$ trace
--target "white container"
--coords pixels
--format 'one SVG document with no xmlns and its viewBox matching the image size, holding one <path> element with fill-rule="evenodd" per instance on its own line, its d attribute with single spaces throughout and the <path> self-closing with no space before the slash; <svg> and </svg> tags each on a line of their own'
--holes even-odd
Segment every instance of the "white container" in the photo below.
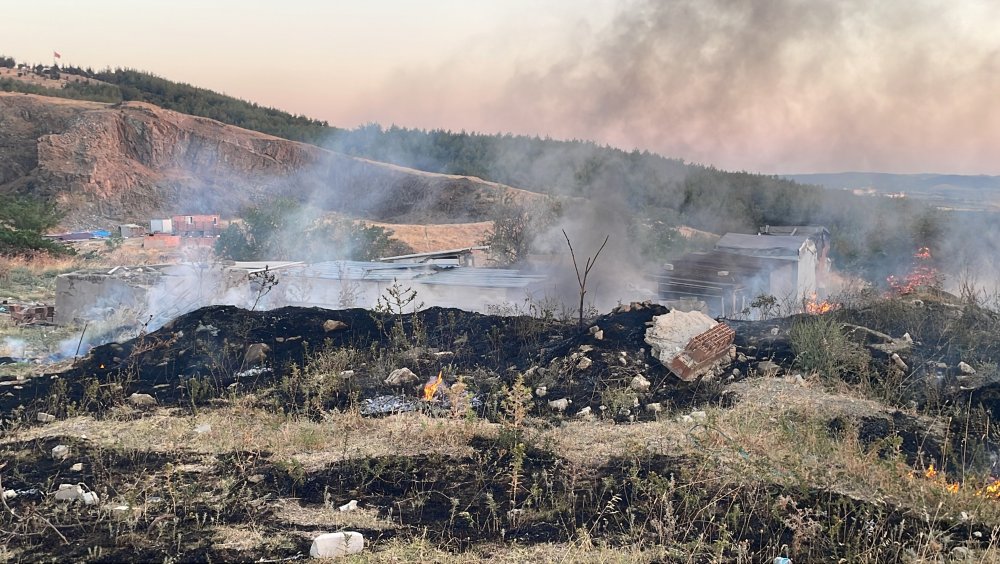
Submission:
<svg viewBox="0 0 1000 564">
<path fill-rule="evenodd" d="M 342 531 L 342 532 L 322 534 L 315 538 L 310 549 L 310 556 L 316 558 L 335 558 L 360 553 L 364 548 L 364 539 L 361 533 L 350 531 Z"/>
</svg>

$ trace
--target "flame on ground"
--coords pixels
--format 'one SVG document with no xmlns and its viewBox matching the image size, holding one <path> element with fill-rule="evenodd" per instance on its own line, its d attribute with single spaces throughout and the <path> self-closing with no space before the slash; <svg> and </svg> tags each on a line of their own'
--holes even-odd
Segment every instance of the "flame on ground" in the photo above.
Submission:
<svg viewBox="0 0 1000 564">
<path fill-rule="evenodd" d="M 443 371 L 439 371 L 439 373 L 435 379 L 430 380 L 425 384 L 424 389 L 424 395 L 423 397 L 424 401 L 432 401 L 437 390 L 439 386 L 443 381 L 442 376 Z"/>
<path fill-rule="evenodd" d="M 930 262 L 933 258 L 929 247 L 920 247 L 914 254 L 914 264 L 909 273 L 902 278 L 891 276 L 887 277 L 887 282 L 894 293 L 900 295 L 912 293 L 923 287 L 936 287 L 941 285 L 941 277 L 939 272 Z"/>
<path fill-rule="evenodd" d="M 806 313 L 815 315 L 824 314 L 839 308 L 839 305 L 826 300 L 819 301 L 816 293 L 812 292 L 811 296 L 805 303 L 805 308 Z"/>
</svg>

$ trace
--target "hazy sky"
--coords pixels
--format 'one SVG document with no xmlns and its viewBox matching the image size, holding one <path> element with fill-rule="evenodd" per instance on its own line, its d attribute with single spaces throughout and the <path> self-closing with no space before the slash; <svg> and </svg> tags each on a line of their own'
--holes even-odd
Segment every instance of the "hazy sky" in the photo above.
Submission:
<svg viewBox="0 0 1000 564">
<path fill-rule="evenodd" d="M 0 52 L 28 62 L 48 62 L 57 49 L 64 65 L 132 67 L 347 127 L 373 122 L 414 127 L 534 134 L 593 140 L 629 149 L 638 148 L 723 168 L 787 173 L 851 170 L 911 172 L 1000 173 L 1000 2 L 989 0 L 635 0 L 502 0 L 234 1 L 14 0 L 4 7 Z"/>
</svg>

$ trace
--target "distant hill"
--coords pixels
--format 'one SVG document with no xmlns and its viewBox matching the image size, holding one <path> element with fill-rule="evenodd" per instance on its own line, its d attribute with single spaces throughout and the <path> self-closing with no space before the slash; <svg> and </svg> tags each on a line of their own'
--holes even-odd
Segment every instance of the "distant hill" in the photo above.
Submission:
<svg viewBox="0 0 1000 564">
<path fill-rule="evenodd" d="M 940 208 L 975 211 L 1000 211 L 1000 176 L 937 174 L 903 174 L 856 172 L 784 175 L 783 177 L 800 183 L 817 185 L 831 189 L 873 192 L 878 195 L 901 195 L 926 201 Z"/>
<path fill-rule="evenodd" d="M 264 204 L 278 197 L 292 198 L 324 210 L 370 220 L 400 223 L 443 223 L 487 220 L 495 203 L 509 197 L 526 202 L 545 198 L 539 195 L 464 176 L 434 174 L 336 153 L 313 145 L 296 142 L 136 102 L 108 104 L 15 93 L 0 93 L 0 193 L 20 193 L 57 202 L 67 213 L 67 222 L 86 228 L 123 220 L 143 222 L 151 216 L 211 212 L 234 215 L 244 206 Z"/>
<path fill-rule="evenodd" d="M 776 176 L 726 171 L 642 151 L 628 151 L 579 140 L 563 141 L 537 137 L 412 129 L 374 124 L 350 130 L 130 69 L 96 71 L 69 67 L 54 69 L 35 65 L 0 77 L 0 90 L 39 95 L 7 94 L 0 114 L 0 191 L 19 191 L 57 199 L 72 218 L 140 218 L 146 213 L 183 207 L 227 212 L 247 203 L 291 195 L 318 200 L 331 211 L 391 223 L 457 223 L 489 220 L 495 203 L 512 193 L 529 202 L 533 193 L 556 197 L 559 202 L 586 202 L 587 209 L 564 210 L 563 222 L 577 222 L 597 233 L 612 233 L 651 264 L 689 248 L 676 228 L 684 226 L 715 233 L 730 231 L 751 232 L 765 224 L 822 224 L 830 228 L 834 241 L 833 255 L 841 265 L 879 274 L 889 268 L 887 257 L 909 257 L 915 245 L 933 244 L 943 219 L 915 200 L 866 199 L 842 190 L 828 190 Z M 26 81 L 25 74 L 51 79 Z M 27 113 L 18 104 L 34 105 Z M 14 62 L 0 57 L 0 66 Z"/>
</svg>

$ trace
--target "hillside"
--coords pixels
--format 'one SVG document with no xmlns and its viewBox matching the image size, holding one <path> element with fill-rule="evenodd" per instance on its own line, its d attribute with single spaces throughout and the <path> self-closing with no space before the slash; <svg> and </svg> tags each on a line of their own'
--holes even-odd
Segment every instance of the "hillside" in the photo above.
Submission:
<svg viewBox="0 0 1000 564">
<path fill-rule="evenodd" d="M 846 172 L 842 173 L 785 175 L 785 178 L 804 183 L 819 185 L 830 189 L 872 191 L 876 194 L 904 194 L 908 197 L 923 200 L 941 208 L 995 212 L 1000 211 L 1000 176 L 943 174 L 898 174 L 867 172 Z"/>
<path fill-rule="evenodd" d="M 492 205 L 508 193 L 519 199 L 537 199 L 532 194 L 466 176 L 433 174 L 344 155 L 325 149 L 163 109 L 141 102 L 108 104 L 0 92 L 0 192 L 27 192 L 59 201 L 68 213 L 67 224 L 85 226 L 104 220 L 142 220 L 157 214 L 211 212 L 233 214 L 244 206 L 283 196 L 310 203 L 321 209 L 390 223 L 440 223 L 482 221 L 488 217 Z"/>
</svg>

